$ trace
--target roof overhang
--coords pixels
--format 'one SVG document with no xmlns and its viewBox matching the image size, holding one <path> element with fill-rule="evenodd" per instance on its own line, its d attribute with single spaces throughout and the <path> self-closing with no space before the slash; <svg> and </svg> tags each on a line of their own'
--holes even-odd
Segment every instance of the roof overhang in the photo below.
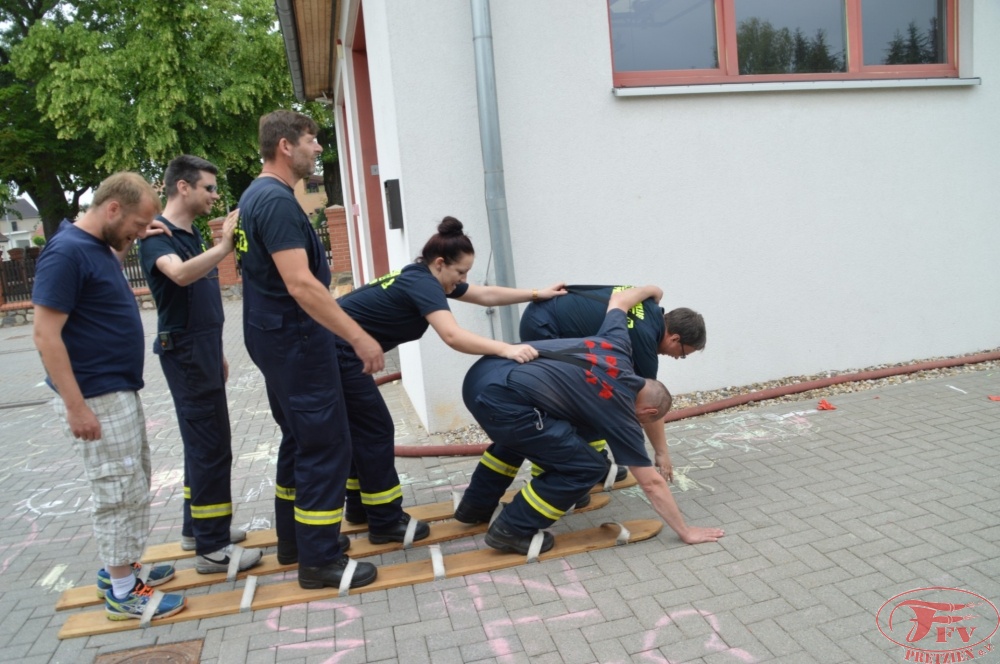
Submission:
<svg viewBox="0 0 1000 664">
<path fill-rule="evenodd" d="M 302 102 L 320 99 L 332 99 L 336 68 L 337 51 L 336 47 L 341 0 L 275 0 L 277 15 L 285 46 L 295 97 Z"/>
</svg>

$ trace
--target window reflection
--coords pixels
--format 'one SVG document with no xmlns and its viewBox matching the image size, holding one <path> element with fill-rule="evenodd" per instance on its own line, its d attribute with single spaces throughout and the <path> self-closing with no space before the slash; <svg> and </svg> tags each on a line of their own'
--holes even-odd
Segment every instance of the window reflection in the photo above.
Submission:
<svg viewBox="0 0 1000 664">
<path fill-rule="evenodd" d="M 832 0 L 735 0 L 739 73 L 745 75 L 847 72 L 846 24 L 844 0 Z"/>
<path fill-rule="evenodd" d="M 862 5 L 864 65 L 923 64 L 943 63 L 947 61 L 945 45 L 945 0 L 865 0 Z"/>
<path fill-rule="evenodd" d="M 614 70 L 619 71 L 640 71 L 709 69 L 718 68 L 714 0 L 610 0 L 609 4 L 614 55 Z"/>
</svg>

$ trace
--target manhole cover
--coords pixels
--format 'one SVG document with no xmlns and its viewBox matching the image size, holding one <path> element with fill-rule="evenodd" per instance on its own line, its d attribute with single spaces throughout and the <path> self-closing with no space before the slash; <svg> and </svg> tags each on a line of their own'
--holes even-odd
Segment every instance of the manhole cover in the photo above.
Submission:
<svg viewBox="0 0 1000 664">
<path fill-rule="evenodd" d="M 199 664 L 203 640 L 188 641 L 151 647 L 134 649 L 101 655 L 96 658 L 95 664 Z"/>
</svg>

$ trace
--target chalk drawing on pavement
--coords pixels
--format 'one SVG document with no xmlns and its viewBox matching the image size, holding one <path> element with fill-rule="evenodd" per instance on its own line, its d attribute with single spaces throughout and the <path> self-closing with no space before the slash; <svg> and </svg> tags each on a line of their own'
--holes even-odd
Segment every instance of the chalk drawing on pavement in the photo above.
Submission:
<svg viewBox="0 0 1000 664">
<path fill-rule="evenodd" d="M 689 456 L 714 451 L 734 449 L 746 452 L 759 451 L 759 445 L 768 442 L 776 442 L 802 436 L 811 436 L 820 431 L 807 416 L 818 411 L 809 410 L 792 412 L 782 415 L 767 413 L 740 413 L 729 417 L 708 419 L 672 425 L 666 428 L 667 439 L 671 449 L 683 448 L 685 454 Z"/>
</svg>

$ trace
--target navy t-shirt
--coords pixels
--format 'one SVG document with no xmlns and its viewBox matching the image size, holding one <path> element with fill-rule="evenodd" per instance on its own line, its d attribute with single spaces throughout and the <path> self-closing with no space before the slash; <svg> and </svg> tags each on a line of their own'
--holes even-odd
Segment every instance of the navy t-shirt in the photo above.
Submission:
<svg viewBox="0 0 1000 664">
<path fill-rule="evenodd" d="M 636 395 L 645 386 L 645 379 L 632 372 L 631 347 L 627 331 L 625 313 L 617 308 L 608 313 L 595 336 L 582 339 L 564 339 L 529 342 L 537 350 L 566 354 L 583 360 L 592 366 L 590 370 L 567 361 L 541 357 L 531 362 L 513 366 L 507 378 L 507 386 L 525 397 L 526 401 L 553 416 L 571 423 L 592 439 L 599 437 L 606 439 L 618 464 L 628 466 L 652 466 L 646 451 L 643 432 L 635 414 Z"/>
<path fill-rule="evenodd" d="M 328 288 L 330 284 L 330 275 L 323 252 L 316 249 L 319 243 L 307 216 L 294 196 L 293 190 L 281 181 L 268 177 L 258 177 L 245 191 L 240 200 L 240 215 L 236 249 L 241 262 L 244 286 L 270 299 L 294 306 L 295 302 L 289 293 L 271 256 L 278 251 L 301 248 L 306 250 L 310 271 Z"/>
<path fill-rule="evenodd" d="M 528 341 L 555 338 L 574 338 L 594 335 L 603 323 L 611 293 L 630 289 L 632 286 L 586 286 L 575 285 L 566 287 L 570 294 L 548 300 L 531 303 L 523 316 L 520 330 L 522 341 Z M 655 379 L 659 365 L 658 348 L 665 332 L 664 311 L 651 297 L 634 306 L 628 313 L 627 324 L 632 347 L 632 361 L 636 373 L 645 378 Z M 535 325 L 539 319 L 544 320 L 546 325 Z"/>
<path fill-rule="evenodd" d="M 140 240 L 139 253 L 141 264 L 158 310 L 158 331 L 163 332 L 177 332 L 221 326 L 223 322 L 220 288 L 218 281 L 218 271 L 215 267 L 205 276 L 186 287 L 178 285 L 156 267 L 156 261 L 163 256 L 174 254 L 184 262 L 206 251 L 207 247 L 197 227 L 193 227 L 191 232 L 178 227 L 161 215 L 158 219 L 170 229 L 174 236 L 159 234 Z"/>
<path fill-rule="evenodd" d="M 144 332 L 136 300 L 118 259 L 107 244 L 64 220 L 38 258 L 32 295 L 32 302 L 69 315 L 62 332 L 74 375 L 84 397 L 90 398 L 117 391 L 133 391 L 143 388 Z"/>
<path fill-rule="evenodd" d="M 424 263 L 412 263 L 400 270 L 386 275 L 338 299 L 340 305 L 367 333 L 380 342 L 384 353 L 401 344 L 421 338 L 429 326 L 426 316 L 438 310 L 450 310 L 447 299 L 461 297 L 468 291 L 468 283 L 460 283 L 451 293 L 446 295 L 443 287 Z"/>
</svg>

